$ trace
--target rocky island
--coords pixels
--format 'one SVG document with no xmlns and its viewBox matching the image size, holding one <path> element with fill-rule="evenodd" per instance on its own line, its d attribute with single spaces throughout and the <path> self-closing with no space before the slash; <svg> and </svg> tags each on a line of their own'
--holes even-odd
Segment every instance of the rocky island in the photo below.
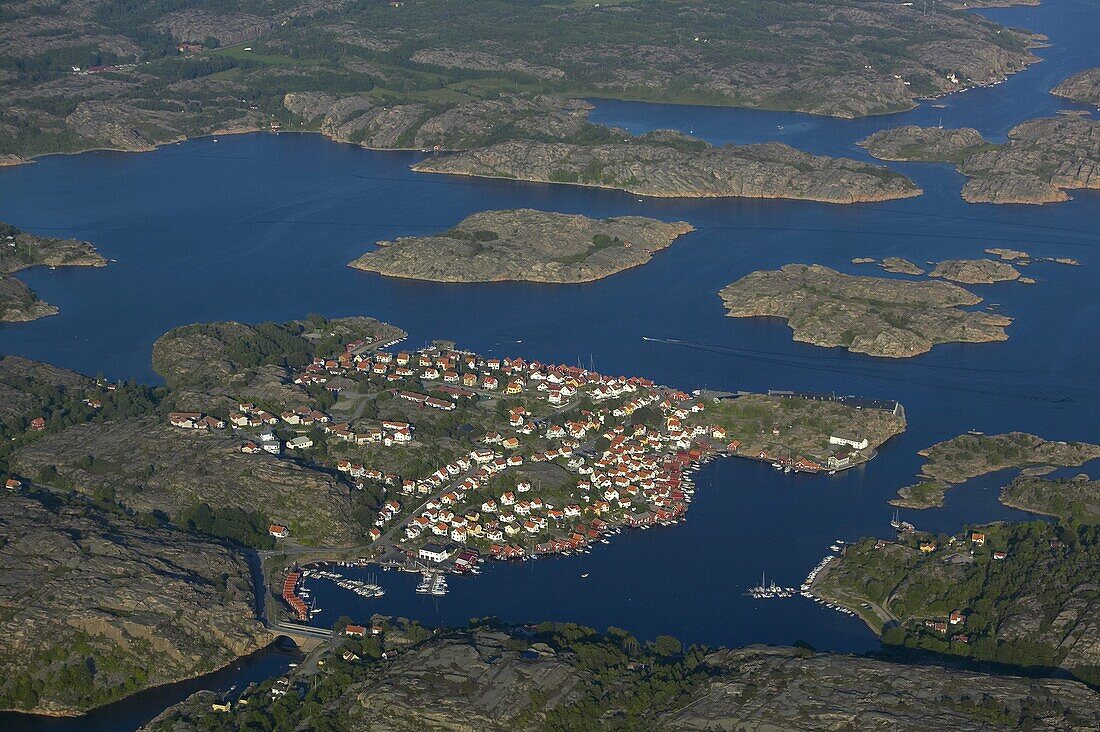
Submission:
<svg viewBox="0 0 1100 732">
<path fill-rule="evenodd" d="M 1100 105 L 1100 68 L 1092 68 L 1077 73 L 1063 81 L 1054 88 L 1051 93 L 1081 104 Z"/>
<path fill-rule="evenodd" d="M 970 154 L 990 146 L 976 129 L 970 128 L 951 129 L 922 127 L 911 125 L 881 130 L 857 143 L 876 158 L 889 161 L 948 162 L 960 163 Z"/>
<path fill-rule="evenodd" d="M 88 266 L 97 267 L 106 266 L 107 260 L 98 253 L 90 243 L 74 239 L 61 239 L 37 236 L 0 221 L 0 322 L 24 322 L 56 314 L 57 308 L 38 299 L 31 289 L 11 274 L 33 266 Z"/>
<path fill-rule="evenodd" d="M 903 127 L 881 131 L 860 143 L 878 158 L 897 159 L 951 162 L 969 179 L 962 190 L 962 197 L 970 203 L 1041 204 L 1069 200 L 1066 190 L 1100 188 L 1100 121 L 1078 116 L 1060 116 L 1027 121 L 1009 131 L 1007 143 L 1001 144 L 984 143 L 974 130 L 945 130 L 937 128 Z"/>
<path fill-rule="evenodd" d="M 907 178 L 884 168 L 846 159 L 811 155 L 780 143 L 715 147 L 703 141 L 673 132 L 657 132 L 622 142 L 588 145 L 526 141 L 511 141 L 466 152 L 429 158 L 412 166 L 415 171 L 591 186 L 616 189 L 644 196 L 698 198 L 725 197 L 780 198 L 846 203 L 892 200 L 920 195 L 921 190 Z"/>
<path fill-rule="evenodd" d="M 401 238 L 377 243 L 378 248 L 363 255 L 351 263 L 351 267 L 388 276 L 443 282 L 527 281 L 534 282 L 577 283 L 594 281 L 648 262 L 656 252 L 668 247 L 676 238 L 693 230 L 686 222 L 667 223 L 654 219 L 633 216 L 603 219 L 524 209 L 504 211 L 487 211 L 473 214 L 448 231 L 433 236 Z"/>
<path fill-rule="evenodd" d="M 938 263 L 929 274 L 930 277 L 936 277 L 963 284 L 990 284 L 999 282 L 1012 281 L 1020 279 L 1020 271 L 1008 261 L 978 258 L 980 259 L 967 259 L 945 260 Z"/>
<path fill-rule="evenodd" d="M 908 731 L 936 728 L 975 732 L 1003 728 L 989 719 L 1034 719 L 1037 726 L 1050 729 L 1084 729 L 1100 723 L 1098 694 L 1080 682 L 1061 679 L 1032 679 L 926 665 L 906 665 L 873 658 L 815 652 L 807 649 L 756 646 L 742 649 L 685 648 L 669 635 L 644 643 L 618 628 L 603 633 L 570 623 L 546 623 L 524 629 L 475 620 L 473 628 L 445 630 L 427 639 L 428 630 L 376 615 L 379 635 L 368 639 L 346 638 L 344 653 L 328 652 L 322 672 L 312 677 L 300 668 L 287 676 L 249 689 L 240 700 L 205 691 L 170 709 L 144 727 L 142 732 L 191 732 L 219 726 L 242 728 L 246 719 L 258 726 L 363 728 L 401 732 L 478 729 L 493 732 L 612 729 L 698 730 L 759 729 L 835 730 L 839 719 L 859 730 L 880 727 Z M 229 701 L 229 712 L 213 712 L 212 705 Z M 309 701 L 295 692 L 309 687 Z"/>
<path fill-rule="evenodd" d="M 826 347 L 843 347 L 853 352 L 892 358 L 912 357 L 927 352 L 936 344 L 956 342 L 994 342 L 1008 339 L 1004 329 L 1012 322 L 1003 316 L 962 309 L 982 302 L 980 298 L 960 287 L 944 282 L 919 282 L 887 278 L 846 275 L 824 266 L 792 264 L 775 271 L 754 272 L 724 288 L 719 293 L 730 317 L 778 317 L 787 320 L 796 340 Z"/>
<path fill-rule="evenodd" d="M 1076 466 L 1100 457 L 1100 445 L 1078 442 L 1048 441 L 1030 434 L 1014 432 L 999 435 L 965 434 L 934 445 L 918 452 L 926 461 L 921 470 L 920 482 L 900 489 L 897 498 L 891 501 L 892 505 L 920 509 L 942 506 L 945 493 L 951 487 L 973 478 L 1007 468 L 1024 468 L 1036 466 Z"/>
</svg>

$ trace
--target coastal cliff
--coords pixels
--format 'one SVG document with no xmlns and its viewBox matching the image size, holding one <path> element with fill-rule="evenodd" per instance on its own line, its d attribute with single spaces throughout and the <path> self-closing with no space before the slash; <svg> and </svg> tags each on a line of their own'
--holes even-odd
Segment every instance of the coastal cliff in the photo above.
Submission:
<svg viewBox="0 0 1100 732">
<path fill-rule="evenodd" d="M 566 283 L 590 282 L 648 262 L 656 252 L 668 247 L 676 238 L 693 230 L 686 222 L 669 223 L 641 217 L 624 217 L 601 219 L 524 209 L 520 210 L 481 212 L 470 216 L 448 231 L 430 237 L 407 237 L 378 243 L 378 248 L 361 256 L 348 266 L 389 276 L 443 282 L 481 282 L 505 280 Z"/>
<path fill-rule="evenodd" d="M 789 264 L 776 271 L 756 271 L 724 288 L 719 293 L 730 317 L 772 316 L 787 319 L 796 340 L 826 347 L 844 347 L 853 352 L 883 357 L 904 358 L 927 352 L 936 344 L 955 342 L 977 343 L 1007 340 L 1005 329 L 1012 321 L 1003 316 L 961 309 L 981 303 L 982 299 L 960 287 L 948 283 L 846 275 L 820 265 Z"/>
<path fill-rule="evenodd" d="M 710 198 L 717 197 L 785 198 L 837 203 L 851 203 L 890 200 L 920 195 L 921 191 L 910 179 L 886 169 L 847 159 L 810 155 L 780 143 L 718 147 L 678 133 L 658 132 L 624 142 L 592 145 L 522 141 L 511 141 L 462 153 L 429 158 L 413 166 L 415 171 L 582 185 L 623 190 L 634 194 L 658 197 Z"/>
</svg>

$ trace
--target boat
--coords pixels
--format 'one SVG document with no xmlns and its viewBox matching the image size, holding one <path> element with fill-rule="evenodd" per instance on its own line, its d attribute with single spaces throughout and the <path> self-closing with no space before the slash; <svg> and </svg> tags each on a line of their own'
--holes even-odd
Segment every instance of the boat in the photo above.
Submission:
<svg viewBox="0 0 1100 732">
<path fill-rule="evenodd" d="M 582 573 L 581 576 L 581 578 L 587 578 L 589 575 L 589 573 Z"/>
<path fill-rule="evenodd" d="M 890 523 L 891 527 L 895 529 L 900 529 L 902 525 L 899 519 L 899 513 L 896 509 Z"/>
</svg>

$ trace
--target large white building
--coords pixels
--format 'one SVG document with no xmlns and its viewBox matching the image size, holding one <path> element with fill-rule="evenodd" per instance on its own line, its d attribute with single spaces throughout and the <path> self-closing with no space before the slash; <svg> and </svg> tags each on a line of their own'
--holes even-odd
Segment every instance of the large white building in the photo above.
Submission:
<svg viewBox="0 0 1100 732">
<path fill-rule="evenodd" d="M 833 445 L 838 445 L 850 447 L 857 450 L 862 450 L 869 446 L 869 441 L 864 437 L 852 437 L 844 435 L 830 435 L 829 439 L 829 443 Z"/>
</svg>

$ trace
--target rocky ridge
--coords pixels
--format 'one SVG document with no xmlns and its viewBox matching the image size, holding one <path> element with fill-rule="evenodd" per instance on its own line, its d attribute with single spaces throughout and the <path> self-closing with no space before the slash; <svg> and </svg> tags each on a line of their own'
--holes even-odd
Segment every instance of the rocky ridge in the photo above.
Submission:
<svg viewBox="0 0 1100 732">
<path fill-rule="evenodd" d="M 523 209 L 508 211 L 486 211 L 471 215 L 447 232 L 429 237 L 407 237 L 378 243 L 378 248 L 361 256 L 348 266 L 389 276 L 444 282 L 481 282 L 506 280 L 540 282 L 576 283 L 593 281 L 648 262 L 656 252 L 667 247 L 679 236 L 691 231 L 692 227 L 684 222 L 669 223 L 641 217 L 621 217 L 598 220 L 582 216 Z"/>
<path fill-rule="evenodd" d="M 244 558 L 223 546 L 165 529 L 142 527 L 76 501 L 68 502 L 9 494 L 0 503 L 0 628 L 3 632 L 0 648 L 5 674 L 0 683 L 0 706 L 41 713 L 75 714 L 151 686 L 173 682 L 210 672 L 264 646 L 271 638 L 254 617 L 249 568 Z"/>
<path fill-rule="evenodd" d="M 283 106 L 305 125 L 336 141 L 353 143 L 374 149 L 422 149 L 463 150 L 492 142 L 503 136 L 520 136 L 541 139 L 567 139 L 592 126 L 586 119 L 592 105 L 584 101 L 543 95 L 534 96 L 502 95 L 498 98 L 470 100 L 447 107 L 432 106 L 417 102 L 387 104 L 361 96 L 339 96 L 316 92 L 296 92 L 285 95 Z"/>
<path fill-rule="evenodd" d="M 756 271 L 727 286 L 719 293 L 730 317 L 750 317 L 767 316 L 785 318 L 793 331 L 795 340 L 825 347 L 844 347 L 853 352 L 892 358 L 910 357 L 929 351 L 935 344 L 955 342 L 975 343 L 1007 340 L 1004 328 L 1012 322 L 1003 316 L 961 309 L 980 303 L 982 299 L 964 289 L 948 283 L 847 275 L 820 265 L 789 264 L 776 271 Z"/>
<path fill-rule="evenodd" d="M 696 681 L 688 692 L 670 699 L 648 696 L 642 718 L 649 729 L 670 730 L 799 729 L 804 730 L 867 729 L 924 730 L 931 727 L 971 732 L 1010 728 L 1012 720 L 1037 713 L 1037 724 L 1050 729 L 1083 729 L 1100 721 L 1096 692 L 1075 681 L 1008 677 L 787 648 L 755 647 L 709 651 L 698 662 L 684 663 L 682 673 Z M 578 729 L 608 728 L 626 713 L 613 710 L 602 715 L 584 695 L 594 684 L 613 700 L 608 705 L 636 705 L 631 679 L 649 674 L 645 664 L 608 668 L 599 682 L 577 654 L 506 630 L 450 631 L 398 653 L 394 661 L 351 668 L 351 685 L 311 709 L 310 723 L 331 722 L 351 731 L 401 732 L 430 729 L 458 732 L 556 729 L 551 720 L 570 719 Z M 145 727 L 146 732 L 188 732 L 205 728 L 217 695 L 201 693 L 165 712 Z M 295 720 L 306 713 L 297 699 L 286 710 Z M 289 684 L 305 682 L 293 674 Z M 257 701 L 249 701 L 251 715 Z"/>
</svg>

